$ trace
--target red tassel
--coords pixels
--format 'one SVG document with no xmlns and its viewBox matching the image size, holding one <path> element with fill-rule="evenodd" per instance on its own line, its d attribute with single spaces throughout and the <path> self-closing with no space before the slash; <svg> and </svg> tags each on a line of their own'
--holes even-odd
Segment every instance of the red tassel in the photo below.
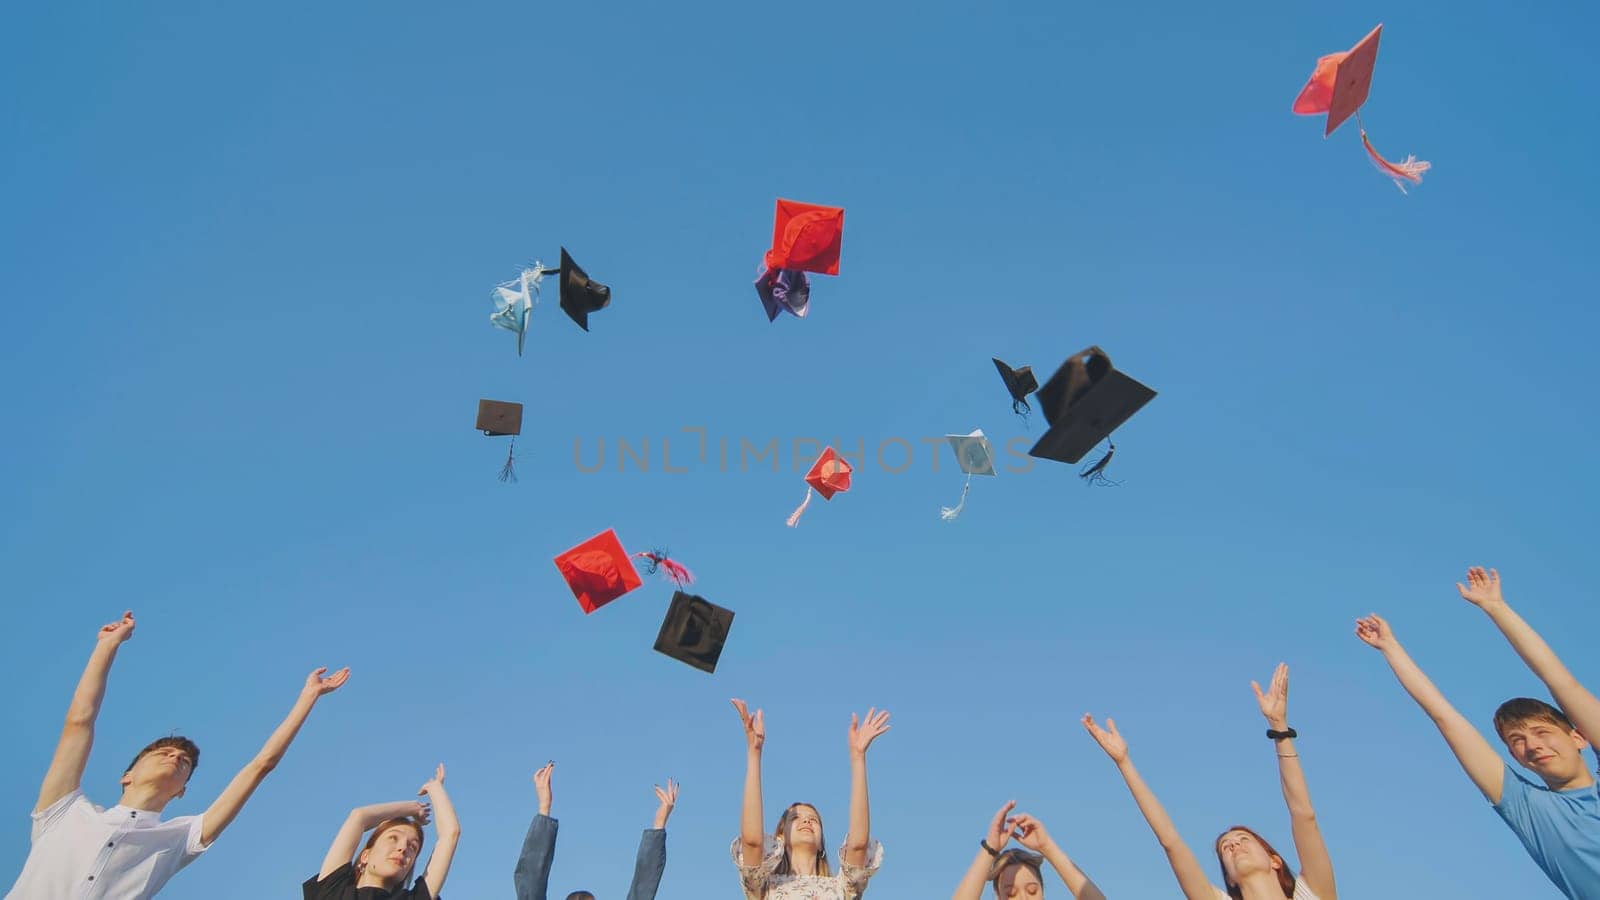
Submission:
<svg viewBox="0 0 1600 900">
<path fill-rule="evenodd" d="M 1376 166 L 1393 180 L 1402 193 L 1406 193 L 1402 180 L 1418 184 L 1422 183 L 1422 174 L 1431 168 L 1431 163 L 1417 160 L 1414 155 L 1410 155 L 1401 163 L 1393 163 L 1383 158 L 1376 150 L 1363 129 L 1361 135 L 1366 151 Z"/>
<path fill-rule="evenodd" d="M 665 551 L 637 552 L 634 557 L 645 558 L 648 562 L 648 574 L 655 574 L 658 569 L 665 570 L 666 576 L 680 587 L 692 583 L 693 579 L 692 573 L 680 563 L 667 557 Z"/>
</svg>

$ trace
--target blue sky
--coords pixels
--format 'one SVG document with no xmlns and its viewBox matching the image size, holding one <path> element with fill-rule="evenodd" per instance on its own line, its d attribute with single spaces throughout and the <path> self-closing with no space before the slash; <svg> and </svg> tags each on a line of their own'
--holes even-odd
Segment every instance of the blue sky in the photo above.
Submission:
<svg viewBox="0 0 1600 900">
<path fill-rule="evenodd" d="M 447 895 L 503 897 L 534 800 L 531 772 L 554 757 L 561 836 L 552 889 L 621 897 L 658 780 L 681 779 L 662 900 L 732 896 L 742 742 L 730 696 L 767 709 L 769 821 L 792 798 L 818 803 L 832 843 L 846 831 L 848 714 L 887 706 L 895 727 L 872 751 L 873 830 L 887 846 L 874 897 L 935 898 L 953 889 L 994 807 L 1015 796 L 1114 897 L 1172 896 L 1176 887 L 1114 769 L 1076 724 L 1083 711 L 1116 715 L 1142 769 L 1196 848 L 1236 821 L 1290 844 L 1271 754 L 1248 684 L 1291 662 L 1291 716 L 1345 895 L 1558 896 L 1449 758 L 1441 740 L 1351 628 L 1356 615 L 1377 609 L 1451 698 L 1478 723 L 1504 698 L 1543 690 L 1452 584 L 1470 563 L 1499 566 L 1510 597 L 1593 685 L 1583 637 L 1600 628 L 1586 565 L 1594 544 L 1595 218 L 1595 89 L 1582 42 L 1600 22 L 1579 3 L 1526 12 L 1486 3 L 1195 6 L 1191 4 L 597 4 L 335 4 L 307 10 L 246 4 L 11 4 L 0 26 L 0 333 L 4 333 L 0 562 L 13 623 L 0 640 L 12 694 L 0 764 L 0 871 L 11 880 L 26 855 L 29 809 L 95 628 L 131 606 L 140 626 L 116 666 L 85 784 L 108 805 L 127 756 L 173 728 L 197 738 L 205 758 L 176 814 L 198 812 L 259 746 L 313 666 L 352 666 L 240 820 L 164 897 L 283 896 L 312 872 L 349 807 L 410 796 L 442 759 L 466 830 Z M 1161 395 L 1118 432 L 1117 490 L 1088 490 L 1062 465 L 979 481 L 958 523 L 937 518 L 961 490 L 948 449 L 936 473 L 924 437 L 981 428 L 1002 442 L 1022 435 L 988 357 L 1049 370 L 1090 343 Z M 608 526 L 634 551 L 664 543 L 698 573 L 698 592 L 738 613 L 719 671 L 710 677 L 650 651 L 671 587 L 658 581 L 585 618 L 549 559 Z M 777 195 L 848 208 L 841 276 L 815 279 L 810 318 L 766 323 L 751 286 Z M 1433 160 L 1426 182 L 1404 198 L 1366 163 L 1352 125 L 1332 137 L 1288 107 L 1318 56 L 1349 47 L 1380 20 L 1386 27 L 1366 123 L 1384 154 Z M 546 294 L 523 357 L 488 321 L 490 286 L 564 245 L 615 297 L 581 333 Z M 790 451 L 797 437 L 867 448 L 852 490 L 783 527 L 804 489 Z M 527 403 L 518 485 L 494 479 L 506 445 L 470 428 L 480 396 Z M 785 446 L 779 470 L 694 463 L 688 429 Z M 600 439 L 652 442 L 651 470 L 578 472 Z M 870 457 L 895 437 L 913 443 L 913 465 L 891 474 Z"/>
</svg>

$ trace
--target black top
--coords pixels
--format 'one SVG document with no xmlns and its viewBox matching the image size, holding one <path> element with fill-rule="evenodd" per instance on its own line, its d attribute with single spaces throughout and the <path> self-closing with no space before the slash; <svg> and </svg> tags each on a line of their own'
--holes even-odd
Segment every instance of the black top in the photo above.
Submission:
<svg viewBox="0 0 1600 900">
<path fill-rule="evenodd" d="M 378 887 L 356 887 L 356 878 L 352 863 L 347 863 L 321 879 L 314 876 L 303 884 L 304 900 L 436 900 L 422 877 L 418 877 L 410 888 L 401 886 L 389 891 Z"/>
</svg>

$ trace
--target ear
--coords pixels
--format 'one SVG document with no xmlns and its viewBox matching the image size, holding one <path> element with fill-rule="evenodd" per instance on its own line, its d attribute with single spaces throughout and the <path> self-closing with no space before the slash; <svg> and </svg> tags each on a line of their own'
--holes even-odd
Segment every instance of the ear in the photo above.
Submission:
<svg viewBox="0 0 1600 900">
<path fill-rule="evenodd" d="M 119 780 L 120 785 L 125 788 L 132 784 L 131 767 L 130 770 L 124 773 Z"/>
<path fill-rule="evenodd" d="M 1274 854 L 1270 856 L 1270 864 L 1272 869 L 1277 870 L 1281 870 L 1285 868 L 1285 863 L 1281 856 Z"/>
<path fill-rule="evenodd" d="M 354 869 L 357 874 L 361 873 L 365 869 L 371 850 L 363 850 L 357 857 Z"/>
<path fill-rule="evenodd" d="M 1572 739 L 1580 750 L 1591 747 L 1590 742 L 1580 733 L 1575 729 L 1569 732 Z"/>
</svg>

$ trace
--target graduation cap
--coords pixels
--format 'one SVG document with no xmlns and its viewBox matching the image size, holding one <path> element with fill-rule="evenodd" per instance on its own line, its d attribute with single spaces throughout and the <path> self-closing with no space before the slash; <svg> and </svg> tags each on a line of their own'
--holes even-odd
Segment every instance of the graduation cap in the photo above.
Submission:
<svg viewBox="0 0 1600 900">
<path fill-rule="evenodd" d="M 1420 185 L 1423 173 L 1431 169 L 1431 163 L 1408 156 L 1403 162 L 1393 163 L 1383 158 L 1374 148 L 1360 119 L 1359 109 L 1368 99 L 1382 27 L 1381 23 L 1349 51 L 1331 54 L 1319 58 L 1313 73 L 1293 104 L 1293 112 L 1302 115 L 1327 114 L 1325 138 L 1353 115 L 1357 120 L 1365 150 L 1375 164 L 1405 194 L 1404 180 Z"/>
<path fill-rule="evenodd" d="M 490 317 L 491 325 L 516 333 L 518 356 L 523 354 L 526 333 L 533 308 L 538 304 L 540 283 L 544 274 L 558 270 L 547 270 L 538 261 L 531 266 L 522 270 L 517 278 L 497 285 L 492 292 L 496 308 Z"/>
<path fill-rule="evenodd" d="M 941 520 L 951 521 L 958 517 L 963 509 L 973 476 L 995 476 L 993 447 L 980 428 L 966 435 L 954 434 L 946 435 L 962 470 L 968 475 L 957 507 L 941 507 Z"/>
<path fill-rule="evenodd" d="M 475 427 L 487 436 L 512 436 L 511 446 L 505 463 L 499 477 L 502 482 L 517 480 L 514 470 L 514 451 L 515 437 L 520 434 L 523 410 L 522 403 L 480 399 Z"/>
<path fill-rule="evenodd" d="M 809 504 L 814 492 L 822 495 L 825 500 L 829 500 L 836 493 L 847 492 L 850 487 L 852 469 L 846 461 L 838 456 L 831 446 L 825 449 L 804 478 L 808 486 L 804 501 L 787 519 L 786 524 L 794 528 Z"/>
<path fill-rule="evenodd" d="M 992 359 L 1012 399 L 1012 410 L 1026 421 L 1027 415 L 1031 410 L 1026 398 L 1028 394 L 1038 390 L 1037 381 L 1030 366 L 1024 366 L 1014 369 L 997 358 Z"/>
<path fill-rule="evenodd" d="M 584 270 L 574 262 L 566 249 L 562 246 L 560 268 L 555 271 L 559 274 L 560 305 L 564 312 L 584 330 L 588 331 L 588 315 L 607 307 L 612 296 L 609 287 L 591 279 Z"/>
<path fill-rule="evenodd" d="M 729 632 L 735 614 L 698 596 L 676 590 L 654 646 L 654 650 L 708 673 L 714 673 Z"/>
<path fill-rule="evenodd" d="M 554 562 L 586 614 L 641 586 L 642 582 L 629 557 L 611 528 L 554 558 Z"/>
<path fill-rule="evenodd" d="M 844 209 L 781 199 L 776 202 L 772 243 L 764 256 L 763 268 L 754 285 L 771 322 L 783 309 L 800 318 L 805 316 L 809 300 L 810 284 L 806 272 L 829 275 L 838 275 L 844 219 Z"/>
<path fill-rule="evenodd" d="M 1049 428 L 1029 451 L 1029 456 L 1075 464 L 1096 445 L 1156 396 L 1156 392 L 1114 368 L 1107 354 L 1097 346 L 1092 346 L 1069 358 L 1036 394 Z M 1099 474 L 1105 467 L 1101 465 L 1092 474 Z"/>
</svg>

